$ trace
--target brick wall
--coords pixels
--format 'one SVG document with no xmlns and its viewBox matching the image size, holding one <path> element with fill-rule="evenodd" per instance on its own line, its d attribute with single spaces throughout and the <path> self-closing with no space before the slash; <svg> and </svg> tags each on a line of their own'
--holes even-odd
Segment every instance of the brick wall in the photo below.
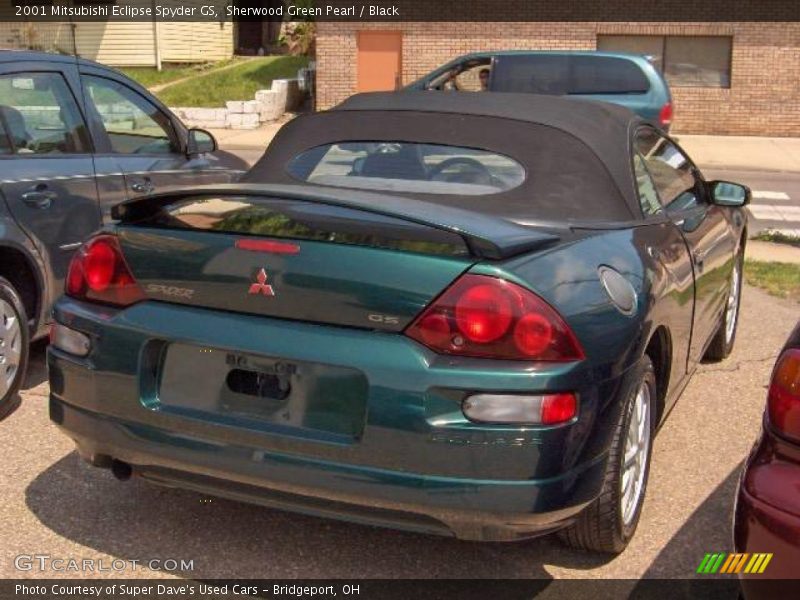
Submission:
<svg viewBox="0 0 800 600">
<path fill-rule="evenodd" d="M 788 136 L 800 136 L 800 23 L 625 23 L 461 22 L 349 23 L 323 21 L 318 23 L 317 55 L 318 65 L 318 108 L 329 108 L 354 93 L 356 86 L 357 32 L 361 30 L 403 30 L 403 83 L 409 83 L 460 54 L 479 51 L 519 49 L 595 49 L 597 34 L 716 35 L 733 35 L 731 89 L 672 87 L 675 106 L 674 133 Z"/>
</svg>

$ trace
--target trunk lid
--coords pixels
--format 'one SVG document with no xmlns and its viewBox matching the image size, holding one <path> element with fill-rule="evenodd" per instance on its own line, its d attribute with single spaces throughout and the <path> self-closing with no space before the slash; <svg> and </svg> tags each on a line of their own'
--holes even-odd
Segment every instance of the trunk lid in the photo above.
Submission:
<svg viewBox="0 0 800 600">
<path fill-rule="evenodd" d="M 488 254 L 497 257 L 548 243 L 557 238 L 498 219 L 481 224 L 469 212 L 450 208 L 442 213 L 437 205 L 379 195 L 346 193 L 346 198 L 328 196 L 307 186 L 278 186 L 265 192 L 265 186 L 231 186 L 149 198 L 116 207 L 115 215 L 122 220 L 116 229 L 127 264 L 149 298 L 160 301 L 302 321 L 399 332 L 462 273 Z"/>
<path fill-rule="evenodd" d="M 402 330 L 424 306 L 473 263 L 469 259 L 404 253 L 389 250 L 306 241 L 297 242 L 299 253 L 284 255 L 248 251 L 235 247 L 236 235 L 186 231 L 123 230 L 120 235 L 123 251 L 134 275 L 149 298 L 157 300 L 230 311 L 314 322 L 397 331 Z"/>
</svg>

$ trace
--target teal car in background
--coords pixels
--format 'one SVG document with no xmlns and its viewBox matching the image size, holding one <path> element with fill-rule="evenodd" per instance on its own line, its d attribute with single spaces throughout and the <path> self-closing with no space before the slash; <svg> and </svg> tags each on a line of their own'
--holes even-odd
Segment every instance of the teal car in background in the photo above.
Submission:
<svg viewBox="0 0 800 600">
<path fill-rule="evenodd" d="M 730 354 L 736 335 L 749 190 L 734 183 L 706 181 L 679 147 L 655 127 L 620 106 L 524 94 L 435 95 L 409 92 L 357 95 L 333 110 L 300 117 L 284 126 L 259 162 L 237 184 L 197 187 L 123 202 L 113 210 L 116 221 L 86 243 L 70 264 L 65 295 L 56 303 L 49 351 L 50 419 L 75 441 L 81 457 L 125 480 L 133 475 L 158 483 L 325 517 L 474 540 L 511 541 L 556 531 L 572 546 L 602 552 L 622 552 L 635 531 L 645 496 L 653 437 L 702 358 L 719 360 Z"/>
<path fill-rule="evenodd" d="M 585 51 L 498 51 L 464 55 L 453 60 L 406 87 L 407 90 L 452 91 L 485 91 L 559 95 L 618 104 L 631 110 L 650 123 L 668 132 L 673 118 L 673 103 L 667 82 L 646 56 L 619 52 Z"/>
</svg>

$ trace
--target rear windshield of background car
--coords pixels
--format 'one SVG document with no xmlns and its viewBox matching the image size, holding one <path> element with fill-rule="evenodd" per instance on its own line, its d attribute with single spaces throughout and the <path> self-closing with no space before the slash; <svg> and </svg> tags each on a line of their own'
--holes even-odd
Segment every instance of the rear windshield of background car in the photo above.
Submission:
<svg viewBox="0 0 800 600">
<path fill-rule="evenodd" d="M 345 142 L 322 145 L 303 152 L 289 163 L 288 173 L 296 179 L 313 184 L 383 191 L 475 196 L 499 193 L 518 187 L 525 179 L 525 169 L 511 158 L 489 151 L 454 146 L 406 142 L 388 142 Z"/>
<path fill-rule="evenodd" d="M 649 91 L 650 84 L 642 69 L 633 61 L 621 58 L 598 56 L 532 55 L 521 55 L 517 56 L 500 56 L 495 60 L 492 77 L 492 90 L 502 92 L 517 92 L 556 95 L 644 94 Z"/>
</svg>

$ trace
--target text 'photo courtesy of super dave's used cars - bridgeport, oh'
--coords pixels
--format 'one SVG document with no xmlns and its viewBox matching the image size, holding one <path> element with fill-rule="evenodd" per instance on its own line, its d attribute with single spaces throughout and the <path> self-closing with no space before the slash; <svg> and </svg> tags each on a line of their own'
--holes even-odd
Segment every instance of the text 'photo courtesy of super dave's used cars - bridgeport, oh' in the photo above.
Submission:
<svg viewBox="0 0 800 600">
<path fill-rule="evenodd" d="M 72 260 L 66 278 L 66 294 L 56 303 L 49 356 L 51 419 L 74 441 L 82 458 L 125 479 L 135 475 L 157 483 L 318 515 L 469 540 L 512 541 L 555 532 L 570 546 L 603 553 L 621 553 L 635 533 L 646 491 L 655 435 L 701 360 L 721 360 L 731 352 L 736 338 L 750 190 L 733 182 L 707 181 L 679 146 L 649 121 L 620 106 L 528 94 L 442 94 L 410 91 L 357 95 L 329 111 L 297 117 L 281 129 L 262 158 L 236 184 L 199 186 L 132 199 L 113 207 L 113 221 L 83 245 Z"/>
</svg>

